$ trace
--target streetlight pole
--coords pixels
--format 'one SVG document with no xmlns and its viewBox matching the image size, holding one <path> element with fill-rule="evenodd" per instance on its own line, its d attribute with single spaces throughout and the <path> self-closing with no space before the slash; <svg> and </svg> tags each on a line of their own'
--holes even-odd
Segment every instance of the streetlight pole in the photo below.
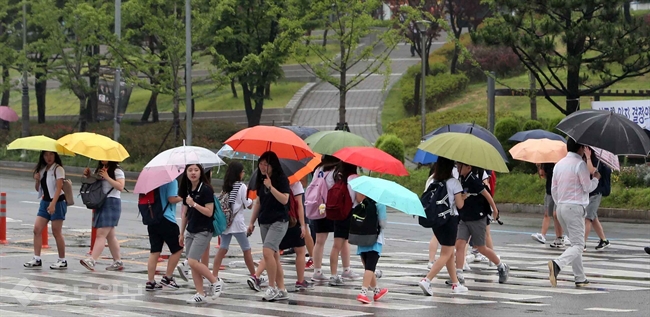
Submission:
<svg viewBox="0 0 650 317">
<path fill-rule="evenodd" d="M 421 90 L 421 95 L 420 99 L 421 105 L 421 137 L 424 137 L 426 133 L 426 93 L 425 89 L 426 69 L 426 59 L 427 57 L 425 53 L 426 51 L 425 47 L 426 45 L 426 33 L 430 21 L 422 20 L 417 22 L 420 38 L 421 36 Z"/>
<path fill-rule="evenodd" d="M 26 5 L 26 1 L 23 1 L 23 7 L 22 5 L 23 14 L 22 27 L 23 47 L 23 51 L 25 55 L 25 61 L 23 65 L 22 93 L 22 137 L 26 137 L 30 135 L 29 123 L 30 125 L 29 100 L 28 73 L 27 70 L 28 55 L 27 48 L 27 31 L 26 16 L 27 12 Z"/>
<path fill-rule="evenodd" d="M 185 19 L 186 25 L 185 24 L 186 32 L 186 61 L 185 70 L 186 79 L 185 77 L 186 89 L 186 145 L 192 145 L 192 110 L 191 112 L 192 100 L 191 92 L 192 86 L 192 52 L 191 47 L 192 43 L 191 36 L 191 11 L 190 0 L 185 0 L 185 7 L 186 15 Z"/>
<path fill-rule="evenodd" d="M 114 78 L 115 82 L 114 95 L 114 135 L 113 137 L 114 141 L 118 141 L 120 134 L 120 125 L 119 110 L 120 100 L 121 84 L 120 86 L 121 78 L 120 74 L 121 70 L 119 66 L 115 69 L 115 74 Z M 115 0 L 115 32 L 118 42 L 121 38 L 121 0 Z"/>
</svg>

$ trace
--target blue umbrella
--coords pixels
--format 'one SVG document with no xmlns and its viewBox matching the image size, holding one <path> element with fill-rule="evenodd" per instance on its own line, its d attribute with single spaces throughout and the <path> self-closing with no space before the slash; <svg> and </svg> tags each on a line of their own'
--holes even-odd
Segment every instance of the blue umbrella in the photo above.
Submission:
<svg viewBox="0 0 650 317">
<path fill-rule="evenodd" d="M 531 139 L 542 139 L 546 138 L 547 139 L 561 141 L 566 143 L 566 139 L 560 135 L 544 130 L 538 129 L 533 130 L 525 131 L 518 132 L 508 139 L 508 141 L 518 142 L 522 142 Z"/>
<path fill-rule="evenodd" d="M 320 132 L 317 129 L 308 127 L 300 126 L 282 126 L 280 127 L 289 130 L 293 132 L 297 135 L 303 140 L 315 133 Z"/>
<path fill-rule="evenodd" d="M 448 132 L 467 133 L 471 134 L 485 141 L 497 149 L 497 150 L 503 158 L 505 162 L 508 162 L 508 157 L 506 153 L 498 139 L 488 130 L 484 128 L 479 125 L 472 123 L 462 123 L 458 124 L 452 124 L 441 127 L 431 132 L 423 137 L 423 141 L 425 141 L 436 135 Z"/>
<path fill-rule="evenodd" d="M 426 217 L 420 198 L 414 193 L 408 189 L 394 182 L 383 179 L 366 176 L 359 176 L 348 183 L 354 191 L 360 193 L 381 204 L 401 211 L 407 214 Z"/>
<path fill-rule="evenodd" d="M 415 163 L 424 164 L 430 164 L 436 162 L 437 162 L 438 156 L 435 155 L 425 151 L 418 149 L 417 150 L 413 159 L 414 164 Z"/>
</svg>

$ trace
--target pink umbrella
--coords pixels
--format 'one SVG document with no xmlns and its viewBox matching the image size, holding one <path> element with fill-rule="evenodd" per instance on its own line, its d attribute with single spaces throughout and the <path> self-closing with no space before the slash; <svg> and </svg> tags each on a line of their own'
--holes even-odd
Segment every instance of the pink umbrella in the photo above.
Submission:
<svg viewBox="0 0 650 317">
<path fill-rule="evenodd" d="M 613 170 L 620 171 L 620 163 L 617 156 L 610 152 L 596 147 L 591 146 L 598 160 Z"/>
<path fill-rule="evenodd" d="M 166 166 L 159 166 L 155 167 L 144 168 L 140 173 L 133 192 L 137 194 L 145 194 L 157 188 L 174 180 L 183 173 L 184 167 Z"/>
<path fill-rule="evenodd" d="M 18 115 L 14 110 L 7 106 L 0 106 L 0 119 L 10 122 L 15 122 L 19 120 L 19 116 Z"/>
</svg>

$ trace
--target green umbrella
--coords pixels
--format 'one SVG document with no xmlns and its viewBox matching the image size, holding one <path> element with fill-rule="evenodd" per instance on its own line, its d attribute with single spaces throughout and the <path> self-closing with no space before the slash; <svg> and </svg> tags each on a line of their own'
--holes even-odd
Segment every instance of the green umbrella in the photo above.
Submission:
<svg viewBox="0 0 650 317">
<path fill-rule="evenodd" d="M 331 155 L 343 148 L 348 147 L 359 146 L 364 147 L 362 146 L 372 147 L 372 145 L 369 141 L 362 137 L 349 132 L 337 130 L 338 131 L 323 131 L 310 135 L 305 141 L 313 151 L 325 155 Z"/>
<path fill-rule="evenodd" d="M 420 144 L 417 148 L 424 151 L 462 163 L 473 166 L 505 173 L 509 172 L 505 162 L 497 149 L 485 141 L 471 134 L 462 133 L 449 132 L 437 135 Z"/>
</svg>

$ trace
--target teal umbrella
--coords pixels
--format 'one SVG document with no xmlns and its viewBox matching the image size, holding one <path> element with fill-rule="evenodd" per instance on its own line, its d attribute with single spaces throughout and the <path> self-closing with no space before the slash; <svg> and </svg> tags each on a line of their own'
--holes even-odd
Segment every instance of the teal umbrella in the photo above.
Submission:
<svg viewBox="0 0 650 317">
<path fill-rule="evenodd" d="M 423 207 L 418 196 L 408 189 L 394 182 L 388 180 L 365 176 L 360 176 L 350 181 L 349 184 L 353 191 L 360 193 L 372 199 L 376 202 L 401 211 L 407 214 L 426 217 Z"/>
</svg>

